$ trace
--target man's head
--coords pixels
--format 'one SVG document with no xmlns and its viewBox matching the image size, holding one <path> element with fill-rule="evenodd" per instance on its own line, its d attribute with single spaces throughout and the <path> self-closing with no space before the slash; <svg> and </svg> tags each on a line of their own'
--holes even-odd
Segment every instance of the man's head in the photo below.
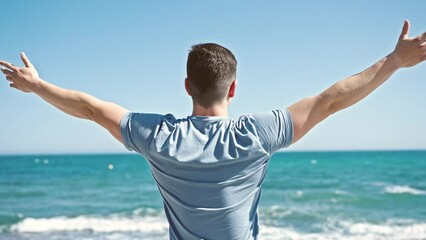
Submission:
<svg viewBox="0 0 426 240">
<path fill-rule="evenodd" d="M 187 72 L 186 87 L 188 92 L 192 97 L 194 102 L 206 108 L 222 101 L 229 96 L 231 85 L 233 85 L 231 96 L 235 90 L 236 70 L 237 61 L 231 51 L 215 43 L 193 45 L 188 55 L 187 66 Z"/>
</svg>

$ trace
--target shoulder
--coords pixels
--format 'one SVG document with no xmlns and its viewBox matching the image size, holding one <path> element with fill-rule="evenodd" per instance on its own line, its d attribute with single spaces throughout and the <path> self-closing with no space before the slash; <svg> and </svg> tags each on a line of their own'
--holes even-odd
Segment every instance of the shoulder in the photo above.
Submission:
<svg viewBox="0 0 426 240">
<path fill-rule="evenodd" d="M 272 153 L 282 148 L 287 147 L 291 144 L 293 136 L 293 131 L 292 120 L 289 112 L 286 108 L 281 110 L 274 110 L 262 112 L 257 113 L 241 117 L 246 122 L 250 122 L 255 130 L 261 142 L 265 149 L 270 153 Z"/>
<path fill-rule="evenodd" d="M 243 115 L 238 118 L 237 123 L 242 124 L 248 124 L 246 123 L 252 124 L 255 126 L 263 127 L 263 126 L 272 124 L 274 122 L 282 118 L 290 118 L 289 113 L 286 108 L 283 110 L 273 110 L 260 112 L 252 114 L 244 115 Z"/>
<path fill-rule="evenodd" d="M 132 112 L 128 112 L 123 116 L 122 121 L 126 121 L 126 120 L 134 122 L 159 121 L 167 120 L 169 121 L 173 121 L 174 117 L 172 114 L 164 114 L 152 113 Z"/>
<path fill-rule="evenodd" d="M 167 119 L 172 119 L 172 117 L 170 116 L 162 114 L 152 113 L 131 112 L 127 112 L 129 113 L 124 114 L 120 122 L 121 129 L 124 130 L 128 129 L 130 131 L 141 131 L 142 129 L 145 131 L 153 130 L 157 128 L 165 120 L 167 116 Z"/>
</svg>

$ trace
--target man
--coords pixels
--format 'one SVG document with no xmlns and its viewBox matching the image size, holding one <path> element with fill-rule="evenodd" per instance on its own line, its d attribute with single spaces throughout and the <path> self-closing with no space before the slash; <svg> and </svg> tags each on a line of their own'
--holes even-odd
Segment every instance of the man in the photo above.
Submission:
<svg viewBox="0 0 426 240">
<path fill-rule="evenodd" d="M 25 66 L 21 68 L 4 61 L 0 64 L 5 67 L 2 71 L 12 87 L 25 92 L 33 92 L 62 111 L 76 117 L 92 120 L 104 127 L 130 150 L 136 151 L 145 157 L 149 164 L 164 201 L 165 212 L 170 225 L 170 239 L 256 239 L 259 231 L 257 209 L 260 196 L 260 190 L 271 155 L 278 150 L 296 142 L 317 124 L 332 114 L 358 102 L 387 80 L 398 69 L 418 64 L 426 59 L 426 32 L 415 38 L 408 38 L 409 22 L 405 21 L 403 29 L 394 51 L 362 72 L 342 80 L 316 96 L 306 98 L 285 109 L 243 116 L 237 120 L 227 119 L 228 106 L 234 96 L 237 84 L 236 75 L 237 62 L 234 56 L 228 49 L 213 43 L 194 45 L 188 56 L 185 89 L 194 102 L 192 115 L 182 119 L 177 119 L 172 115 L 137 113 L 130 113 L 122 107 L 112 103 L 102 101 L 85 93 L 60 88 L 41 79 L 34 67 L 25 55 L 20 55 Z"/>
</svg>

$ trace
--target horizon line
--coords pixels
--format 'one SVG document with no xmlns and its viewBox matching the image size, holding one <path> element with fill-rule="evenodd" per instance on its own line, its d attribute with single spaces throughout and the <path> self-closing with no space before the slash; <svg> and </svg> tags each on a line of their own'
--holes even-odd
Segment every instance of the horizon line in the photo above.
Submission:
<svg viewBox="0 0 426 240">
<path fill-rule="evenodd" d="M 0 156 L 29 156 L 40 155 L 44 156 L 75 155 L 138 155 L 143 156 L 136 152 L 52 152 L 36 153 L 32 152 L 24 153 L 12 153 L 14 152 L 9 153 L 5 152 L 5 153 L 0 152 Z M 419 151 L 426 151 L 426 149 L 317 149 L 295 150 L 290 149 L 286 150 L 280 150 L 275 153 L 304 153 L 313 152 L 311 153 L 320 152 L 388 152 Z"/>
</svg>

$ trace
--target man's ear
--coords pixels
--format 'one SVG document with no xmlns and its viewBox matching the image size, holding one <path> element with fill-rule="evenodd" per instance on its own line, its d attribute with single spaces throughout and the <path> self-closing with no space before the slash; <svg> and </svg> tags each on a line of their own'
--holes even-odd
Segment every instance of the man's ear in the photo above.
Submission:
<svg viewBox="0 0 426 240">
<path fill-rule="evenodd" d="M 229 98 L 233 98 L 235 95 L 236 90 L 237 80 L 234 80 L 231 85 L 229 90 L 228 95 Z"/>
<path fill-rule="evenodd" d="M 184 85 L 185 85 L 185 89 L 188 95 L 191 96 L 191 93 L 189 85 L 188 78 L 185 78 Z"/>
</svg>

